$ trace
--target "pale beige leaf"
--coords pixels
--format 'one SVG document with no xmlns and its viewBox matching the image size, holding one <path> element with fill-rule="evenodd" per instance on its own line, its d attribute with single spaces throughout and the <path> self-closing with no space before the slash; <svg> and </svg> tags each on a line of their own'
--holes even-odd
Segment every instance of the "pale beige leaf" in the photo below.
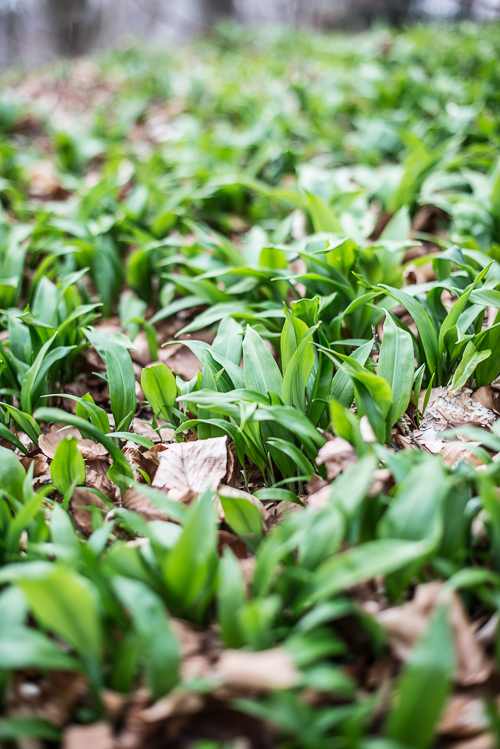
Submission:
<svg viewBox="0 0 500 749">
<path fill-rule="evenodd" d="M 63 749 L 113 749 L 116 745 L 112 735 L 111 727 L 107 723 L 101 722 L 83 726 L 77 725 L 71 726 L 64 731 L 63 745 Z"/>
<path fill-rule="evenodd" d="M 356 459 L 356 454 L 351 444 L 342 438 L 337 436 L 334 439 L 327 441 L 319 451 L 316 462 L 320 465 L 324 464 L 326 469 L 328 479 L 332 481 L 342 472 L 346 470 Z"/>
<path fill-rule="evenodd" d="M 454 636 L 457 659 L 455 678 L 456 683 L 462 686 L 468 686 L 481 684 L 487 681 L 491 674 L 493 665 L 476 639 L 474 628 L 470 621 L 457 592 L 448 589 L 438 582 L 418 585 L 414 598 L 401 606 L 388 608 L 375 614 L 377 620 L 387 633 L 390 646 L 395 656 L 404 662 L 408 659 L 416 643 L 428 628 L 430 617 L 438 604 L 442 602 L 448 604 L 449 618 Z"/>
<path fill-rule="evenodd" d="M 153 482 L 153 486 L 167 490 L 175 498 L 180 498 L 190 492 L 200 493 L 208 489 L 215 491 L 226 472 L 227 459 L 226 444 L 226 436 L 183 443 L 173 443 L 159 455 L 160 463 Z"/>
<path fill-rule="evenodd" d="M 297 686 L 299 679 L 299 673 L 289 653 L 283 648 L 278 647 L 270 650 L 257 652 L 250 652 L 238 650 L 227 650 L 223 652 L 217 665 L 217 673 L 222 679 L 225 686 L 236 689 L 255 689 L 264 691 L 278 689 L 285 689 Z"/>
</svg>

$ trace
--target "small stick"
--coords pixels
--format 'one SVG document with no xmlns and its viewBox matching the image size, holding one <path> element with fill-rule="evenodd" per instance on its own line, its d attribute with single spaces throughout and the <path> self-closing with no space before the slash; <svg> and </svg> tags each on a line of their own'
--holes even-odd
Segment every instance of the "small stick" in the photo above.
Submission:
<svg viewBox="0 0 500 749">
<path fill-rule="evenodd" d="M 423 447 L 418 441 L 406 422 L 401 416 L 398 421 L 402 426 L 405 432 L 405 433 L 416 446 L 419 450 L 424 451 Z"/>
</svg>

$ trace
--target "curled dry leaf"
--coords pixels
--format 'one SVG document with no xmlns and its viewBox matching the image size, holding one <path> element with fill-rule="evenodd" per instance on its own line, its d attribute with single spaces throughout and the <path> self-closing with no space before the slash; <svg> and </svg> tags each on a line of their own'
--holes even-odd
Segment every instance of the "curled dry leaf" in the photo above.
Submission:
<svg viewBox="0 0 500 749">
<path fill-rule="evenodd" d="M 147 724 L 158 723 L 172 717 L 192 715 L 202 709 L 204 702 L 202 696 L 194 693 L 185 693 L 180 691 L 171 694 L 159 700 L 150 706 L 134 712 L 131 712 L 130 716 L 135 722 Z"/>
<path fill-rule="evenodd" d="M 63 737 L 63 749 L 89 749 L 90 746 L 93 749 L 114 749 L 116 744 L 113 738 L 110 725 L 103 722 L 90 725 L 76 725 L 68 727 L 64 732 Z"/>
<path fill-rule="evenodd" d="M 65 424 L 57 423 L 52 425 L 50 429 L 39 437 L 39 447 L 43 454 L 50 459 L 54 458 L 56 450 L 60 442 L 67 436 L 73 436 L 78 440 L 82 439 L 79 430 L 75 428 L 65 428 Z"/>
<path fill-rule="evenodd" d="M 247 559 L 249 552 L 249 550 L 245 543 L 237 536 L 229 531 L 219 530 L 218 533 L 218 552 L 220 556 L 223 552 L 223 550 L 226 546 L 229 547 L 238 559 Z"/>
<path fill-rule="evenodd" d="M 123 452 L 131 467 L 134 475 L 134 479 L 140 483 L 144 483 L 144 472 L 152 481 L 157 470 L 159 462 L 158 456 L 150 451 L 142 452 L 132 443 L 127 443 Z"/>
<path fill-rule="evenodd" d="M 471 396 L 473 401 L 480 404 L 485 408 L 494 412 L 500 415 L 500 392 L 495 388 L 490 385 L 479 387 L 479 389 Z"/>
<path fill-rule="evenodd" d="M 191 493 L 199 494 L 208 489 L 215 491 L 226 472 L 227 459 L 226 444 L 226 436 L 183 443 L 174 443 L 168 446 L 168 449 L 160 453 L 160 463 L 153 482 L 153 486 L 167 490 L 172 498 L 181 499 Z"/>
<path fill-rule="evenodd" d="M 462 738 L 467 737 L 474 736 L 487 730 L 489 726 L 489 721 L 486 712 L 484 700 L 479 695 L 472 694 L 468 693 L 459 693 L 452 696 L 447 705 L 439 725 L 439 734 Z"/>
<path fill-rule="evenodd" d="M 75 524 L 80 532 L 87 536 L 91 535 L 94 529 L 93 524 L 93 511 L 85 508 L 95 507 L 100 511 L 108 512 L 108 508 L 101 498 L 95 494 L 80 487 L 76 487 L 74 491 L 69 505 Z"/>
<path fill-rule="evenodd" d="M 217 664 L 217 673 L 222 680 L 225 687 L 240 690 L 254 689 L 264 691 L 293 688 L 299 683 L 299 673 L 288 651 L 280 647 L 258 652 L 249 652 L 237 650 L 224 650 Z"/>
<path fill-rule="evenodd" d="M 418 586 L 413 599 L 401 606 L 388 608 L 375 614 L 377 620 L 387 633 L 391 649 L 400 660 L 406 661 L 417 641 L 427 629 L 430 617 L 438 604 L 445 600 L 449 607 L 450 623 L 454 634 L 457 657 L 457 667 L 454 680 L 461 686 L 468 686 L 485 683 L 491 674 L 493 665 L 475 639 L 474 628 L 470 622 L 457 593 L 444 588 L 438 581 Z"/>
<path fill-rule="evenodd" d="M 107 472 L 109 468 L 108 462 L 97 459 L 85 460 L 86 472 L 86 478 L 85 485 L 90 488 L 94 488 L 100 491 L 110 498 L 112 501 L 116 501 L 118 497 L 118 489 L 110 480 L 107 475 Z"/>
<path fill-rule="evenodd" d="M 129 487 L 124 493 L 122 497 L 122 503 L 126 509 L 139 513 L 148 521 L 160 520 L 165 521 L 170 519 L 161 511 L 146 497 L 133 487 Z"/>
<path fill-rule="evenodd" d="M 326 469 L 328 479 L 332 481 L 342 472 L 346 470 L 356 459 L 356 454 L 350 443 L 337 435 L 334 439 L 327 441 L 319 451 L 316 462 L 321 465 L 324 464 Z"/>
</svg>

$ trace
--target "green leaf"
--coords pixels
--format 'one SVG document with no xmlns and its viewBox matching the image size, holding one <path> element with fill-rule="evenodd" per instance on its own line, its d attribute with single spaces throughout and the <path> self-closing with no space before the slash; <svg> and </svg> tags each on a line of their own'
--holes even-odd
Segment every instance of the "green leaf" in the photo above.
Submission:
<svg viewBox="0 0 500 749">
<path fill-rule="evenodd" d="M 253 548 L 263 536 L 263 525 L 262 514 L 259 508 L 256 506 L 259 500 L 252 501 L 246 498 L 240 498 L 226 497 L 220 494 L 220 500 L 223 508 L 226 521 L 230 527 L 237 535 L 243 537 Z"/>
<path fill-rule="evenodd" d="M 382 540 L 370 541 L 335 555 L 321 564 L 317 571 L 314 582 L 306 598 L 311 603 L 330 598 L 335 595 L 354 586 L 378 576 L 390 574 L 406 566 L 412 562 L 422 559 L 432 550 L 433 545 L 427 541 L 414 542 L 392 538 Z"/>
<path fill-rule="evenodd" d="M 110 391 L 111 408 L 115 421 L 115 426 L 117 430 L 127 431 L 133 418 L 136 408 L 135 376 L 132 361 L 128 352 L 121 340 L 109 335 L 105 335 L 94 329 L 90 328 L 83 331 L 87 338 L 96 349 L 106 365 L 108 386 Z"/>
<path fill-rule="evenodd" d="M 52 481 L 61 494 L 65 495 L 72 484 L 81 485 L 85 484 L 86 474 L 85 463 L 81 451 L 77 448 L 78 441 L 75 437 L 69 436 L 65 436 L 61 441 L 57 447 L 54 457 L 50 465 L 50 470 Z"/>
<path fill-rule="evenodd" d="M 26 477 L 26 473 L 17 456 L 10 450 L 0 446 L 0 489 L 16 499 L 22 501 L 23 497 L 23 489 L 24 481 Z"/>
<path fill-rule="evenodd" d="M 390 385 L 392 396 L 392 405 L 390 409 L 388 426 L 392 427 L 405 412 L 410 401 L 414 375 L 414 363 L 413 342 L 410 334 L 396 325 L 390 314 L 387 314 L 384 326 L 384 332 L 378 364 L 378 376 L 383 378 Z"/>
<path fill-rule="evenodd" d="M 438 544 L 442 533 L 443 511 L 444 501 L 451 488 L 439 458 L 432 456 L 423 456 L 422 461 L 410 471 L 405 479 L 400 483 L 394 496 L 391 500 L 388 508 L 378 526 L 378 535 L 383 538 L 391 538 L 406 539 L 410 541 L 428 540 L 432 546 Z"/>
<path fill-rule="evenodd" d="M 178 390 L 175 377 L 165 364 L 160 364 L 148 367 L 142 370 L 141 377 L 141 386 L 145 396 L 152 408 L 155 418 L 160 418 L 168 422 L 171 420 L 171 409 L 175 407 Z"/>
<path fill-rule="evenodd" d="M 478 351 L 473 341 L 469 341 L 464 351 L 460 362 L 454 374 L 450 389 L 452 393 L 463 387 L 472 376 L 479 363 L 489 358 L 492 352 L 489 349 Z"/>
<path fill-rule="evenodd" d="M 248 325 L 243 342 L 243 353 L 244 367 L 245 387 L 251 390 L 254 390 L 264 395 L 271 391 L 281 396 L 283 379 L 278 367 L 272 355 L 264 341 L 256 331 Z"/>
<path fill-rule="evenodd" d="M 173 608 L 178 613 L 190 611 L 196 604 L 204 604 L 212 589 L 217 568 L 215 513 L 210 492 L 206 492 L 191 509 L 182 534 L 172 551 L 168 554 L 164 567 L 164 579 Z"/>
<path fill-rule="evenodd" d="M 229 547 L 225 547 L 219 567 L 219 577 L 217 593 L 217 600 L 218 620 L 223 641 L 228 648 L 238 648 L 243 645 L 244 641 L 238 621 L 238 614 L 245 601 L 245 586 L 240 564 Z"/>
<path fill-rule="evenodd" d="M 379 286 L 406 308 L 414 320 L 418 330 L 420 339 L 425 355 L 429 373 L 432 373 L 436 371 L 438 355 L 438 342 L 434 326 L 425 308 L 405 291 L 382 284 Z"/>
<path fill-rule="evenodd" d="M 125 578 L 121 576 L 115 576 L 112 581 L 113 588 L 132 618 L 134 626 L 142 641 L 142 647 L 147 655 L 146 677 L 154 699 L 157 700 L 169 692 L 178 683 L 180 676 L 180 654 L 178 642 L 170 626 L 166 609 L 160 598 L 142 582 Z"/>
<path fill-rule="evenodd" d="M 89 581 L 74 571 L 52 563 L 39 561 L 5 566 L 0 572 L 0 582 L 10 582 L 19 586 L 27 598 L 30 609 L 42 626 L 58 634 L 78 651 L 84 660 L 100 662 L 102 654 L 101 650 L 102 634 L 98 608 L 97 592 Z"/>
<path fill-rule="evenodd" d="M 312 340 L 313 335 L 318 326 L 316 325 L 306 331 L 299 344 L 288 363 L 283 380 L 281 396 L 285 405 L 294 406 L 305 413 L 306 405 L 305 389 L 315 361 L 315 355 Z"/>
<path fill-rule="evenodd" d="M 404 746 L 416 749 L 425 749 L 432 745 L 439 721 L 451 690 L 456 660 L 454 649 L 454 636 L 448 620 L 447 607 L 440 606 L 430 621 L 429 628 L 412 652 L 409 662 L 398 682 L 398 698 L 389 715 L 386 728 L 388 737 L 399 742 Z"/>
</svg>

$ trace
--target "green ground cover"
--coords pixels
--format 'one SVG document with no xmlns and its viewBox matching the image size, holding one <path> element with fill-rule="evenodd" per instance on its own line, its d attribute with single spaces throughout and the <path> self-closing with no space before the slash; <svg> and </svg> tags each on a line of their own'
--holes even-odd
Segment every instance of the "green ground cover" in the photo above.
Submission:
<svg viewBox="0 0 500 749">
<path fill-rule="evenodd" d="M 498 26 L 451 29 L 417 27 L 398 34 L 382 29 L 355 36 L 231 28 L 173 51 L 128 49 L 99 58 L 60 63 L 44 71 L 4 73 L 0 104 L 0 740 L 1 746 L 138 749 L 142 747 L 362 749 L 490 749 L 500 739 L 498 610 L 500 605 L 500 384 L 500 36 Z"/>
</svg>

